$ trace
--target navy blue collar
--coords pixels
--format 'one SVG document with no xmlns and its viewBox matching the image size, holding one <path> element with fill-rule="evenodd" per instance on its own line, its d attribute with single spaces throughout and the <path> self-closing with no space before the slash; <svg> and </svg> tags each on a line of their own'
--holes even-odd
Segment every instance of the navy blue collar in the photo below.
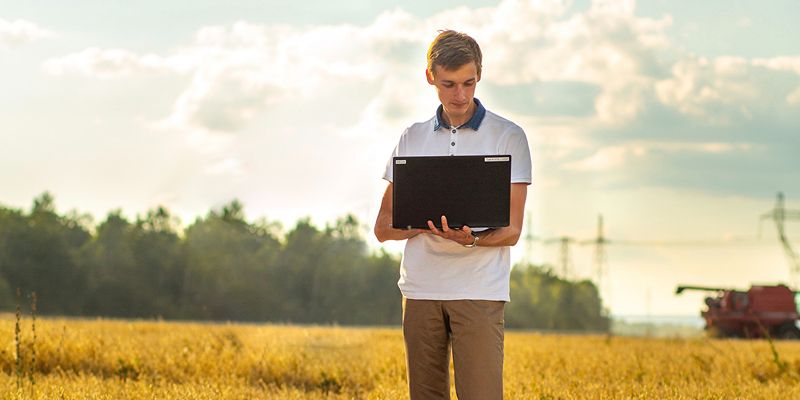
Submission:
<svg viewBox="0 0 800 400">
<path fill-rule="evenodd" d="M 473 98 L 476 105 L 476 108 L 474 113 L 470 120 L 463 124 L 457 127 L 458 128 L 466 127 L 470 128 L 475 131 L 478 130 L 485 116 L 486 112 L 485 108 L 477 98 Z M 434 131 L 438 131 L 440 128 L 445 127 L 445 123 L 442 117 L 443 109 L 441 103 L 437 109 L 435 118 Z"/>
</svg>

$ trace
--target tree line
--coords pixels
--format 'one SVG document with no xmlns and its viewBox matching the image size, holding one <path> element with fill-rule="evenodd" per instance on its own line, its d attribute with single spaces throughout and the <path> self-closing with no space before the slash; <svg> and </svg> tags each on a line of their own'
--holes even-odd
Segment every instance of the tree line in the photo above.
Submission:
<svg viewBox="0 0 800 400">
<path fill-rule="evenodd" d="M 185 228 L 165 207 L 156 207 L 130 221 L 118 210 L 111 211 L 101 223 L 95 224 L 92 216 L 72 211 L 62 215 L 56 212 L 53 196 L 45 192 L 34 199 L 29 211 L 0 206 L 0 309 L 12 310 L 19 301 L 15 293 L 37 293 L 39 313 L 55 315 L 211 320 L 362 325 L 398 325 L 401 320 L 401 296 L 397 287 L 399 255 L 382 250 L 371 250 L 367 245 L 361 223 L 350 214 L 321 229 L 305 218 L 286 232 L 278 223 L 260 219 L 250 223 L 245 217 L 242 204 L 237 199 L 200 217 Z M 511 301 L 506 308 L 506 326 L 513 328 L 607 331 L 609 324 L 595 286 L 589 281 L 574 282 L 560 279 L 543 266 L 515 265 L 511 277 Z"/>
</svg>

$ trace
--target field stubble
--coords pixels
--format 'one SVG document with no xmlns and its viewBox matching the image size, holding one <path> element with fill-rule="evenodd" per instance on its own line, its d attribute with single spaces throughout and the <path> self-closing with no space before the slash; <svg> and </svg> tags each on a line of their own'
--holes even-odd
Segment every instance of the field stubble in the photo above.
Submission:
<svg viewBox="0 0 800 400">
<path fill-rule="evenodd" d="M 33 381 L 30 377 L 32 343 L 29 320 L 23 320 L 20 348 L 24 379 L 18 376 L 14 335 L 14 316 L 0 316 L 0 399 L 60 398 L 69 399 L 220 399 L 406 399 L 404 353 L 401 331 L 393 328 L 357 328 L 274 325 L 214 324 L 142 321 L 37 319 Z M 505 390 L 507 399 L 579 399 L 644 398 L 660 399 L 733 398 L 800 398 L 800 343 L 755 341 L 691 339 L 657 339 L 506 332 Z"/>
</svg>

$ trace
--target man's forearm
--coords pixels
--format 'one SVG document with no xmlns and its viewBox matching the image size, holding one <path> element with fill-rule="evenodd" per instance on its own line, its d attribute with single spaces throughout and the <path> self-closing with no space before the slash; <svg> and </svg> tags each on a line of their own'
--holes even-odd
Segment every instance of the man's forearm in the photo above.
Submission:
<svg viewBox="0 0 800 400">
<path fill-rule="evenodd" d="M 405 240 L 415 236 L 423 231 L 419 229 L 403 230 L 405 229 L 397 229 L 393 228 L 390 218 L 380 218 L 376 223 L 374 231 L 376 238 L 381 242 L 388 240 Z"/>
<path fill-rule="evenodd" d="M 479 238 L 477 245 L 481 247 L 513 246 L 518 242 L 521 232 L 521 230 L 512 226 L 508 226 L 475 233 Z"/>
</svg>

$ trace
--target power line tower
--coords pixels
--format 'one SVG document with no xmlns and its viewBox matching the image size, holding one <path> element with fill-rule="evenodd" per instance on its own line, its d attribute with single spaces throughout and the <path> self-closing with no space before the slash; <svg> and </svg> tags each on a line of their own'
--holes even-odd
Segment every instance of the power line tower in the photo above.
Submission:
<svg viewBox="0 0 800 400">
<path fill-rule="evenodd" d="M 784 196 L 782 192 L 778 192 L 775 208 L 761 215 L 761 220 L 768 219 L 772 219 L 775 223 L 779 238 L 790 265 L 790 277 L 793 288 L 798 288 L 798 278 L 800 275 L 800 258 L 797 253 L 792 247 L 786 235 L 784 226 L 785 220 L 792 219 L 796 219 L 800 220 L 800 210 L 789 210 L 785 209 Z"/>
<path fill-rule="evenodd" d="M 534 242 L 536 239 L 533 234 L 533 229 L 532 216 L 531 212 L 527 212 L 527 215 L 525 221 L 526 228 L 525 243 L 525 250 L 524 259 L 527 264 L 533 264 L 534 246 Z"/>
<path fill-rule="evenodd" d="M 604 233 L 603 217 L 601 213 L 598 217 L 597 236 L 594 242 L 595 246 L 595 269 L 597 289 L 600 294 L 601 298 L 606 298 L 607 306 L 610 296 L 610 291 L 606 286 L 608 285 L 607 276 L 608 272 L 607 267 L 607 256 L 605 247 L 607 243 Z"/>
<path fill-rule="evenodd" d="M 531 214 L 529 211 L 526 215 L 526 233 L 524 237 L 525 243 L 525 261 L 530 264 L 533 264 L 534 254 L 534 243 L 539 242 L 545 245 L 560 244 L 560 268 L 562 279 L 569 279 L 572 262 L 570 255 L 570 244 L 575 242 L 574 238 L 566 236 L 558 237 L 544 238 L 535 236 L 533 232 L 533 226 Z"/>
<path fill-rule="evenodd" d="M 560 249 L 560 255 L 562 278 L 568 280 L 570 276 L 570 269 L 571 263 L 570 256 L 569 245 L 572 240 L 573 239 L 565 236 L 559 239 L 561 248 Z"/>
</svg>

